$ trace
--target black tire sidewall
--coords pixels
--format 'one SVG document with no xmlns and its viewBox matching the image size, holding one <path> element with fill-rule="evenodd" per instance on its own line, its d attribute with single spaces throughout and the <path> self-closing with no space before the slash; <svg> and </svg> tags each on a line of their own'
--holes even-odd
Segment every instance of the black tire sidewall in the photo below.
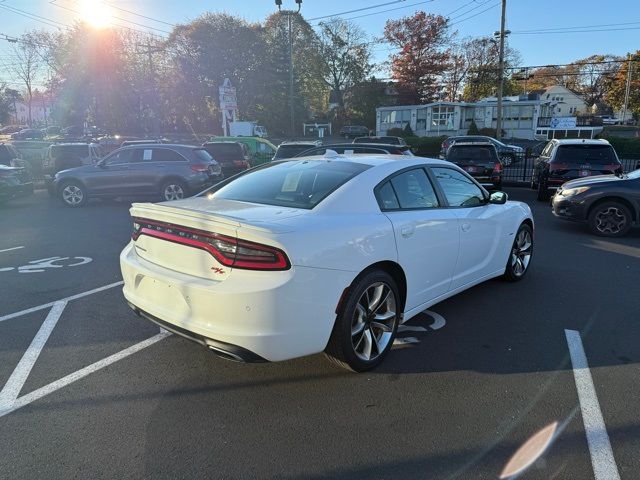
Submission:
<svg viewBox="0 0 640 480">
<path fill-rule="evenodd" d="M 375 367 L 385 358 L 393 343 L 397 330 L 400 319 L 400 315 L 401 301 L 396 283 L 392 277 L 387 273 L 381 270 L 376 270 L 370 272 L 355 280 L 349 290 L 348 295 L 341 312 L 337 317 L 332 336 L 337 336 L 334 340 L 338 340 L 339 351 L 337 356 L 346 363 L 355 371 L 362 372 Z M 353 348 L 351 336 L 351 325 L 354 312 L 357 303 L 364 291 L 373 284 L 378 282 L 382 282 L 388 285 L 394 293 L 396 300 L 397 318 L 391 338 L 388 345 L 378 357 L 371 361 L 367 361 L 363 360 L 357 356 Z"/>
<path fill-rule="evenodd" d="M 630 229 L 631 230 L 633 218 L 631 213 L 627 206 L 619 202 L 613 201 L 607 201 L 595 206 L 590 212 L 588 219 L 588 225 L 593 234 L 600 236 L 612 238 L 621 237 L 627 234 Z M 595 221 L 595 217 L 599 211 L 603 210 L 611 207 L 615 207 L 624 212 L 627 219 L 626 225 L 622 231 L 616 234 L 609 234 L 601 232 L 596 228 Z"/>
</svg>

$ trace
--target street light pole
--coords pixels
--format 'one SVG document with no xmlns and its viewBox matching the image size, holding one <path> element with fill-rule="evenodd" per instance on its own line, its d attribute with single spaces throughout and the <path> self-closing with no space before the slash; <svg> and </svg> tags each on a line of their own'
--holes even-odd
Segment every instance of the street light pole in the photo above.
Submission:
<svg viewBox="0 0 640 480">
<path fill-rule="evenodd" d="M 292 137 L 295 137 L 295 124 L 294 83 L 293 54 L 293 44 L 292 21 L 292 16 L 300 12 L 302 0 L 294 0 L 298 6 L 297 11 L 287 10 L 281 10 L 282 0 L 275 0 L 275 4 L 276 4 L 280 13 L 287 16 L 288 24 L 289 59 L 289 89 L 290 123 L 290 133 Z"/>
<path fill-rule="evenodd" d="M 628 69 L 626 82 L 624 102 L 622 112 L 622 118 L 621 120 L 623 125 L 626 124 L 626 118 L 627 114 L 630 91 L 632 72 L 632 68 L 633 64 L 631 59 L 631 55 L 629 53 L 628 58 Z"/>
<path fill-rule="evenodd" d="M 499 75 L 498 84 L 496 130 L 496 136 L 497 140 L 501 140 L 502 136 L 502 111 L 503 95 L 504 73 L 504 55 L 506 8 L 506 0 L 502 0 L 501 25 L 499 35 L 500 39 L 499 62 Z"/>
</svg>

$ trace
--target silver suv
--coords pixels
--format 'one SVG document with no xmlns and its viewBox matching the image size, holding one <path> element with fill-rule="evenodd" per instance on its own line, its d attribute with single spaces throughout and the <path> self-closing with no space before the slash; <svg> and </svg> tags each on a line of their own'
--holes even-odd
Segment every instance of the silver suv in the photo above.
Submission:
<svg viewBox="0 0 640 480">
<path fill-rule="evenodd" d="M 75 207 L 85 205 L 89 198 L 140 197 L 154 197 L 166 201 L 181 199 L 199 192 L 223 179 L 220 166 L 204 148 L 186 145 L 159 144 L 155 145 L 148 144 L 136 146 L 123 147 L 116 150 L 94 165 L 87 165 L 58 172 L 53 180 L 51 190 L 66 206 Z"/>
</svg>

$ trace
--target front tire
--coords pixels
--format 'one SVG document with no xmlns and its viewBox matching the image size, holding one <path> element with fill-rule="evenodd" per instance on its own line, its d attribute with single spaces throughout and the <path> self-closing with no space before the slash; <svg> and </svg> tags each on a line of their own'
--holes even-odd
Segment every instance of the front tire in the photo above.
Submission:
<svg viewBox="0 0 640 480">
<path fill-rule="evenodd" d="M 589 212 L 588 223 L 590 230 L 597 235 L 607 237 L 620 237 L 625 235 L 631 229 L 633 216 L 630 211 L 624 204 L 613 201 L 598 204 Z"/>
<path fill-rule="evenodd" d="M 84 206 L 87 202 L 87 192 L 85 187 L 80 182 L 71 181 L 63 184 L 59 190 L 59 197 L 63 204 L 66 206 L 74 208 Z"/>
<path fill-rule="evenodd" d="M 400 317 L 398 310 L 401 304 L 396 282 L 389 274 L 381 270 L 375 270 L 359 278 L 349 289 L 349 293 L 337 318 L 325 352 L 329 359 L 340 366 L 358 372 L 369 370 L 381 363 L 393 344 Z"/>
<path fill-rule="evenodd" d="M 513 282 L 521 280 L 526 275 L 532 257 L 533 249 L 533 231 L 530 225 L 525 223 L 521 225 L 516 234 L 508 260 L 503 278 L 508 281 Z"/>
</svg>

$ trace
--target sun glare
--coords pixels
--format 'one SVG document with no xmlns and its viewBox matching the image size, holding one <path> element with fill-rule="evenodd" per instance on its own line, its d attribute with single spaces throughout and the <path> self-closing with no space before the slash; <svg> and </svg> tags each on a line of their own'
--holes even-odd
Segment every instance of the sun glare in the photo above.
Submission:
<svg viewBox="0 0 640 480">
<path fill-rule="evenodd" d="M 81 10 L 82 20 L 95 28 L 105 28 L 112 22 L 112 15 L 111 8 L 101 0 L 81 0 Z"/>
</svg>

